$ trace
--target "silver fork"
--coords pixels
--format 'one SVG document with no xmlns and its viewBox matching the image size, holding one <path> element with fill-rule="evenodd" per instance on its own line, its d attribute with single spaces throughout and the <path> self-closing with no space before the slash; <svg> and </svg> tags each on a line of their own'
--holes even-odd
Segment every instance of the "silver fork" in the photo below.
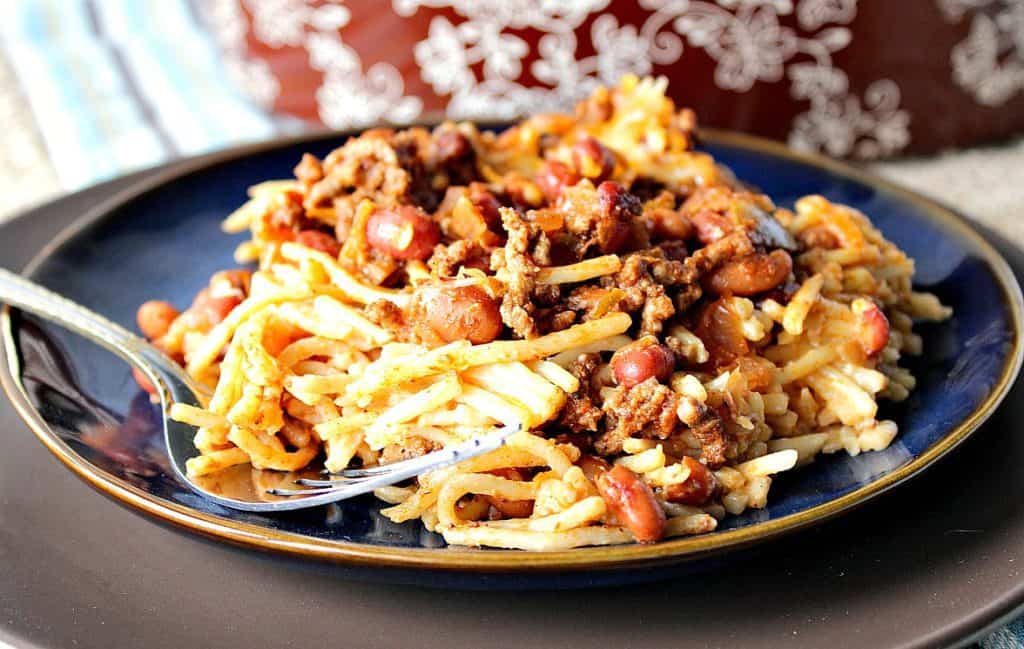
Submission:
<svg viewBox="0 0 1024 649">
<path fill-rule="evenodd" d="M 244 511 L 267 512 L 303 509 L 351 498 L 496 449 L 504 445 L 508 437 L 521 429 L 518 425 L 507 426 L 482 437 L 412 459 L 369 468 L 348 470 L 324 479 L 296 479 L 296 489 L 269 488 L 266 493 L 283 499 L 267 500 L 245 500 L 212 492 L 188 478 L 185 468 L 185 461 L 196 454 L 192 441 L 196 429 L 169 418 L 169 411 L 174 402 L 200 406 L 201 398 L 209 395 L 209 389 L 195 381 L 178 364 L 145 340 L 98 314 L 16 274 L 0 268 L 0 300 L 69 329 L 106 348 L 143 372 L 155 387 L 160 403 L 165 442 L 172 467 L 179 478 L 198 494 L 223 506 Z"/>
</svg>

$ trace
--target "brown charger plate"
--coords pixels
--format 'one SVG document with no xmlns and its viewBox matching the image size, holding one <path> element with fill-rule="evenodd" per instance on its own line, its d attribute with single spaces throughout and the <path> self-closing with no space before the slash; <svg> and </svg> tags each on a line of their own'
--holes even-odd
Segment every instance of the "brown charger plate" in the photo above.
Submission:
<svg viewBox="0 0 1024 649">
<path fill-rule="evenodd" d="M 695 646 L 792 647 L 930 647 L 962 643 L 1012 616 L 1024 600 L 1024 586 L 1017 573 L 1024 550 L 1024 513 L 1011 496 L 1024 488 L 1024 440 L 1015 432 L 1023 407 L 1019 384 L 989 423 L 955 453 L 922 477 L 847 517 L 770 545 L 748 559 L 709 573 L 657 584 L 564 593 L 441 592 L 428 589 L 354 582 L 343 568 L 260 555 L 210 543 L 150 524 L 88 491 L 45 452 L 5 402 L 0 404 L 0 421 L 7 436 L 0 467 L 0 595 L 4 614 L 0 637 L 17 647 L 311 646 L 325 642 L 350 647 L 562 647 L 583 645 L 665 647 Z M 51 236 L 82 212 L 131 184 L 135 176 L 53 202 L 2 228 L 0 255 L 6 266 L 18 268 Z M 1024 269 L 1024 255 L 990 235 L 1019 275 Z"/>
</svg>

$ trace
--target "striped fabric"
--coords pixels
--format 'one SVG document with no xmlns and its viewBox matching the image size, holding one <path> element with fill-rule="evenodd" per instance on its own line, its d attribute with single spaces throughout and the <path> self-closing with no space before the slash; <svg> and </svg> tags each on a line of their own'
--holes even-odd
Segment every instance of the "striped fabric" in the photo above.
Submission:
<svg viewBox="0 0 1024 649">
<path fill-rule="evenodd" d="M 69 191 L 135 170 L 160 164 L 175 157 L 197 154 L 304 128 L 299 121 L 271 116 L 245 101 L 231 86 L 212 40 L 206 35 L 194 5 L 186 0 L 0 0 L 0 45 L 14 67 L 46 143 L 52 163 L 64 188 Z M 1024 621 L 1018 620 L 979 643 L 985 649 L 1013 649 L 1024 647 Z"/>
<path fill-rule="evenodd" d="M 271 117 L 236 93 L 226 75 L 213 42 L 205 33 L 193 5 L 183 0 L 3 0 L 0 11 L 2 46 L 15 69 L 44 136 L 49 153 L 64 189 L 72 190 L 137 169 L 156 165 L 172 158 L 205 152 L 243 142 L 267 139 L 283 131 L 294 131 L 302 127 L 294 120 Z"/>
</svg>

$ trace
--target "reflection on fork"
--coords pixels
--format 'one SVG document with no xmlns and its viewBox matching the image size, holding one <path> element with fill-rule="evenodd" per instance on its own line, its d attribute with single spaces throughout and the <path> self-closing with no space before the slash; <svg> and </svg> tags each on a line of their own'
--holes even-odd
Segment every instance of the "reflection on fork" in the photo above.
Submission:
<svg viewBox="0 0 1024 649">
<path fill-rule="evenodd" d="M 473 457 L 500 448 L 511 435 L 519 431 L 521 425 L 508 426 L 488 435 L 414 458 L 384 465 L 348 470 L 333 474 L 311 468 L 290 472 L 257 469 L 249 465 L 235 465 L 210 474 L 193 478 L 197 486 L 220 500 L 261 502 L 266 503 L 286 503 L 297 496 L 306 498 L 316 496 L 318 504 L 324 504 L 370 492 Z"/>
<path fill-rule="evenodd" d="M 517 424 L 508 426 L 482 437 L 472 439 L 461 444 L 428 453 L 418 457 L 378 466 L 356 469 L 348 469 L 325 478 L 300 477 L 292 481 L 302 489 L 276 487 L 267 490 L 270 495 L 287 497 L 338 494 L 358 495 L 383 486 L 393 485 L 404 480 L 495 450 L 504 445 L 508 437 L 519 431 L 521 426 Z"/>
</svg>

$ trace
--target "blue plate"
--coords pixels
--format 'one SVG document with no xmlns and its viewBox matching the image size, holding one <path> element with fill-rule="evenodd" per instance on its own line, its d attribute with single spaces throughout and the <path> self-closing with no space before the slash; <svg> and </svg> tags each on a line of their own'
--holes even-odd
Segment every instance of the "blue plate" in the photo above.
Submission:
<svg viewBox="0 0 1024 649">
<path fill-rule="evenodd" d="M 46 447 L 89 483 L 110 496 L 159 519 L 208 536 L 263 549 L 375 568 L 382 575 L 415 580 L 440 572 L 527 578 L 540 575 L 594 583 L 645 578 L 666 565 L 687 563 L 755 543 L 820 522 L 861 503 L 916 474 L 960 443 L 990 415 L 1010 386 L 1021 363 L 1021 293 L 1000 255 L 955 214 L 925 199 L 834 161 L 797 154 L 765 140 L 725 133 L 703 132 L 703 147 L 743 179 L 769 194 L 779 205 L 790 206 L 798 197 L 816 192 L 864 211 L 887 236 L 917 260 L 917 285 L 934 292 L 955 311 L 951 321 L 922 327 L 926 352 L 910 367 L 920 383 L 910 399 L 882 414 L 898 421 L 901 433 L 888 450 L 851 457 L 838 453 L 776 479 L 766 508 L 727 519 L 715 534 L 644 544 L 537 553 L 446 547 L 439 536 L 425 532 L 419 523 L 393 524 L 378 514 L 378 504 L 370 497 L 307 511 L 273 515 L 242 513 L 221 508 L 195 495 L 169 471 L 155 409 L 131 380 L 127 366 L 104 350 L 58 328 L 17 313 L 6 313 L 2 329 L 10 363 L 0 374 L 0 381 L 18 410 Z M 214 271 L 233 266 L 232 251 L 241 238 L 225 236 L 218 223 L 244 200 L 246 187 L 266 179 L 287 177 L 304 151 L 323 156 L 344 139 L 340 134 L 285 141 L 234 150 L 175 169 L 98 207 L 43 250 L 26 271 L 33 279 L 130 327 L 138 304 L 157 297 L 185 306 Z M 247 467 L 232 474 L 224 489 L 252 488 L 252 474 Z"/>
</svg>

